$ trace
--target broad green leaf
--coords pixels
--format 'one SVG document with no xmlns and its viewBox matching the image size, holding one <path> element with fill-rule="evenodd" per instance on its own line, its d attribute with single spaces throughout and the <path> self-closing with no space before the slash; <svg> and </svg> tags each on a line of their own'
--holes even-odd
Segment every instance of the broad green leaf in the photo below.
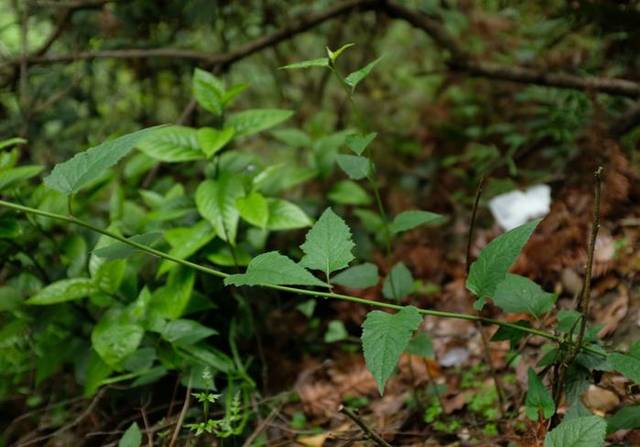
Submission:
<svg viewBox="0 0 640 447">
<path fill-rule="evenodd" d="M 328 207 L 319 219 L 307 233 L 305 241 L 300 247 L 305 254 L 300 263 L 307 268 L 324 272 L 327 280 L 332 272 L 348 267 L 349 264 L 354 258 L 352 250 L 355 245 L 352 240 L 350 230 L 346 223 Z"/>
<path fill-rule="evenodd" d="M 335 203 L 347 205 L 367 205 L 371 203 L 371 198 L 364 188 L 355 182 L 350 180 L 342 180 L 333 185 L 328 194 L 329 199 Z"/>
<path fill-rule="evenodd" d="M 94 254 L 102 258 L 113 260 L 114 259 L 121 259 L 126 258 L 136 252 L 140 251 L 139 249 L 120 241 L 117 241 L 112 244 L 104 246 L 93 251 Z M 155 231 L 132 236 L 128 239 L 133 242 L 147 246 L 151 246 L 154 243 L 162 238 L 162 233 Z"/>
<path fill-rule="evenodd" d="M 312 145 L 312 141 L 308 134 L 299 129 L 295 128 L 287 128 L 283 129 L 278 129 L 271 132 L 274 137 L 278 140 L 284 143 L 289 146 L 296 148 L 307 148 Z"/>
<path fill-rule="evenodd" d="M 433 346 L 433 342 L 431 338 L 427 333 L 423 331 L 419 331 L 410 341 L 405 349 L 406 353 L 426 358 L 433 358 L 434 354 Z"/>
<path fill-rule="evenodd" d="M 200 148 L 207 158 L 210 158 L 222 149 L 232 139 L 235 134 L 235 129 L 230 127 L 225 128 L 221 130 L 208 127 L 197 129 L 197 139 Z"/>
<path fill-rule="evenodd" d="M 608 361 L 612 368 L 637 384 L 640 384 L 640 341 L 636 341 L 630 348 L 628 353 L 624 354 L 615 352 L 608 355 Z"/>
<path fill-rule="evenodd" d="M 225 90 L 223 82 L 218 79 L 212 74 L 206 71 L 196 68 L 193 75 L 192 84 L 193 95 L 200 106 L 212 113 L 216 115 L 221 115 L 224 107 L 223 102 L 223 97 Z"/>
<path fill-rule="evenodd" d="M 365 157 L 346 154 L 337 154 L 336 160 L 341 169 L 353 180 L 359 180 L 365 178 L 370 174 L 371 164 L 369 159 Z"/>
<path fill-rule="evenodd" d="M 19 220 L 9 217 L 0 217 L 0 238 L 12 239 L 18 237 L 22 232 L 22 230 L 18 221 Z"/>
<path fill-rule="evenodd" d="M 605 420 L 597 416 L 586 416 L 564 421 L 554 429 L 547 434 L 544 445 L 546 447 L 601 447 L 605 445 L 606 424 Z"/>
<path fill-rule="evenodd" d="M 86 240 L 78 233 L 67 236 L 60 246 L 61 250 L 60 256 L 62 262 L 67 268 L 67 277 L 77 277 L 82 275 L 86 268 L 88 253 Z"/>
<path fill-rule="evenodd" d="M 478 258 L 471 266 L 465 286 L 479 299 L 473 304 L 478 310 L 483 307 L 487 297 L 493 296 L 498 285 L 506 276 L 508 270 L 515 261 L 524 246 L 541 219 L 537 219 L 515 228 L 499 236 L 489 243 L 481 252 Z"/>
<path fill-rule="evenodd" d="M 104 361 L 113 368 L 118 369 L 122 361 L 137 350 L 144 334 L 144 329 L 139 325 L 124 321 L 120 318 L 106 314 L 94 327 L 91 336 L 92 346 Z"/>
<path fill-rule="evenodd" d="M 213 368 L 214 372 L 219 371 L 223 373 L 228 373 L 234 370 L 233 361 L 228 356 L 222 352 L 210 347 L 205 347 L 198 345 L 188 345 L 180 347 L 179 353 L 191 360 L 193 360 L 200 364 Z"/>
<path fill-rule="evenodd" d="M 142 434 L 136 422 L 133 422 L 120 439 L 118 443 L 118 447 L 140 447 L 142 443 Z"/>
<path fill-rule="evenodd" d="M 388 299 L 399 300 L 411 294 L 415 290 L 414 280 L 411 273 L 404 263 L 398 262 L 392 269 L 385 279 L 383 285 L 383 295 Z"/>
<path fill-rule="evenodd" d="M 104 379 L 106 379 L 112 372 L 112 368 L 104 362 L 94 349 L 91 349 L 84 365 L 84 375 L 82 383 L 84 387 L 83 391 L 84 397 L 89 397 L 95 394 Z"/>
<path fill-rule="evenodd" d="M 90 268 L 93 260 L 94 269 L 90 269 L 93 282 L 98 289 L 109 294 L 114 294 L 119 288 L 124 278 L 127 263 L 126 259 L 122 259 L 106 260 L 100 257 L 97 263 L 93 256 L 92 257 L 90 263 Z"/>
<path fill-rule="evenodd" d="M 529 419 L 536 421 L 539 419 L 539 413 L 542 412 L 544 418 L 549 419 L 555 413 L 555 405 L 550 392 L 544 385 L 536 373 L 532 368 L 528 368 L 528 386 L 525 407 L 526 414 Z"/>
<path fill-rule="evenodd" d="M 491 341 L 510 341 L 510 349 L 515 350 L 519 342 L 527 333 L 521 330 L 516 329 L 512 327 L 504 326 L 499 326 L 495 334 L 492 336 Z M 523 326 L 525 328 L 531 327 L 531 323 L 525 320 L 521 320 L 514 323 L 519 326 Z"/>
<path fill-rule="evenodd" d="M 328 47 L 326 47 L 326 50 L 329 57 L 332 63 L 336 63 L 335 62 L 342 53 L 347 49 L 355 45 L 354 43 L 347 43 L 335 51 L 333 51 Z"/>
<path fill-rule="evenodd" d="M 163 328 L 161 334 L 164 339 L 171 343 L 186 345 L 190 345 L 210 336 L 218 333 L 216 330 L 209 328 L 194 320 L 183 319 L 179 319 L 167 323 Z"/>
<path fill-rule="evenodd" d="M 243 245 L 239 245 L 234 248 L 232 253 L 228 245 L 219 241 L 219 243 L 214 243 L 215 248 L 211 251 L 207 252 L 206 257 L 208 260 L 217 265 L 230 267 L 241 266 L 247 266 L 251 260 L 251 256 L 248 251 Z"/>
<path fill-rule="evenodd" d="M 240 215 L 236 204 L 238 199 L 245 194 L 242 179 L 236 175 L 229 173 L 224 173 L 216 180 L 207 180 L 201 183 L 197 189 L 195 199 L 197 208 L 202 217 L 208 220 L 215 230 L 217 235 L 223 240 L 227 240 L 234 246 L 237 232 L 238 223 Z"/>
<path fill-rule="evenodd" d="M 348 333 L 345 327 L 343 322 L 339 320 L 332 320 L 329 324 L 324 336 L 324 343 L 331 343 L 342 340 L 348 338 Z"/>
<path fill-rule="evenodd" d="M 376 265 L 371 263 L 364 263 L 364 264 L 353 266 L 337 274 L 331 279 L 331 283 L 341 285 L 353 289 L 362 289 L 374 286 L 378 283 L 378 269 Z"/>
<path fill-rule="evenodd" d="M 238 95 L 249 87 L 249 84 L 243 83 L 235 84 L 225 91 L 222 97 L 222 103 L 223 107 L 225 107 L 235 100 Z"/>
<path fill-rule="evenodd" d="M 11 286 L 0 286 L 0 312 L 5 311 L 11 311 L 17 308 L 22 304 L 22 297 L 21 293 L 18 289 Z"/>
<path fill-rule="evenodd" d="M 170 255 L 184 260 L 194 254 L 212 240 L 215 236 L 215 232 L 209 223 L 203 220 L 190 227 L 181 227 L 175 228 L 165 231 L 164 238 L 172 247 L 169 252 Z M 157 275 L 160 276 L 178 265 L 170 260 L 163 260 L 158 269 Z"/>
<path fill-rule="evenodd" d="M 320 58 L 307 60 L 290 64 L 280 67 L 282 69 L 301 69 L 313 67 L 328 67 L 330 62 L 329 58 Z"/>
<path fill-rule="evenodd" d="M 423 320 L 416 307 L 410 306 L 404 308 L 395 314 L 378 311 L 370 312 L 363 324 L 362 341 L 364 355 L 367 367 L 376 381 L 380 394 L 384 393 L 384 385 L 395 369 L 401 354 L 406 348 L 414 332 Z"/>
<path fill-rule="evenodd" d="M 224 279 L 225 285 L 231 285 L 240 286 L 247 285 L 251 286 L 258 285 L 296 285 L 319 286 L 325 286 L 327 285 L 315 277 L 303 267 L 287 257 L 275 251 L 271 251 L 257 256 L 250 262 L 245 273 L 232 275 Z"/>
<path fill-rule="evenodd" d="M 226 122 L 227 125 L 235 128 L 236 135 L 241 136 L 247 136 L 273 127 L 290 118 L 293 114 L 291 110 L 277 109 L 254 109 L 236 113 L 229 116 Z"/>
<path fill-rule="evenodd" d="M 577 324 L 581 317 L 581 314 L 575 310 L 571 309 L 563 309 L 557 312 L 556 318 L 557 320 L 556 329 L 559 331 L 565 333 L 569 333 Z"/>
<path fill-rule="evenodd" d="M 269 205 L 266 198 L 258 192 L 253 191 L 247 197 L 241 197 L 236 200 L 236 206 L 240 216 L 247 222 L 260 228 L 265 228 L 269 220 Z"/>
<path fill-rule="evenodd" d="M 21 166 L 0 171 L 0 191 L 10 187 L 22 181 L 27 180 L 38 175 L 43 170 L 43 166 L 30 165 L 26 166 Z"/>
<path fill-rule="evenodd" d="M 57 281 L 50 284 L 46 287 L 30 298 L 26 300 L 26 304 L 35 305 L 48 305 L 80 299 L 88 296 L 97 291 L 96 287 L 91 279 L 83 278 L 75 278 Z"/>
<path fill-rule="evenodd" d="M 396 216 L 390 226 L 391 231 L 395 234 L 412 229 L 418 226 L 425 224 L 433 225 L 442 223 L 446 219 L 442 215 L 426 211 L 416 210 L 408 210 L 410 211 L 405 211 Z"/>
<path fill-rule="evenodd" d="M 181 317 L 184 313 L 188 305 L 192 295 L 195 279 L 195 274 L 193 269 L 180 266 L 169 273 L 166 285 L 154 291 L 149 305 L 150 313 L 165 318 L 173 320 Z"/>
<path fill-rule="evenodd" d="M 286 230 L 297 229 L 311 226 L 313 222 L 309 216 L 298 206 L 288 201 L 281 199 L 267 199 L 269 207 L 267 229 L 275 231 L 280 230 Z"/>
<path fill-rule="evenodd" d="M 607 433 L 613 433 L 619 430 L 628 429 L 635 429 L 640 428 L 640 405 L 625 406 L 619 410 L 613 415 L 607 418 Z"/>
<path fill-rule="evenodd" d="M 366 77 L 368 76 L 371 71 L 382 58 L 382 56 L 358 70 L 349 74 L 345 79 L 345 83 L 355 89 L 358 84 Z"/>
<path fill-rule="evenodd" d="M 365 135 L 359 134 L 352 134 L 346 137 L 345 142 L 348 147 L 352 151 L 357 155 L 362 155 L 362 154 L 373 140 L 377 137 L 377 133 L 373 132 Z"/>
<path fill-rule="evenodd" d="M 196 130 L 192 128 L 181 126 L 169 126 L 161 129 L 138 142 L 137 146 L 143 152 L 150 157 L 154 159 L 166 162 L 180 162 L 197 160 L 205 158 L 205 154 L 200 148 Z"/>
<path fill-rule="evenodd" d="M 525 312 L 536 317 L 540 317 L 552 309 L 556 299 L 556 294 L 545 292 L 540 286 L 528 278 L 518 275 L 507 273 L 505 279 L 499 283 L 494 293 L 492 300 L 499 307 L 506 312 L 514 313 Z"/>
<path fill-rule="evenodd" d="M 138 144 L 144 139 L 151 137 L 164 130 L 162 125 L 145 129 L 108 141 L 77 154 L 72 158 L 55 166 L 50 175 L 44 178 L 44 182 L 48 187 L 68 195 L 75 193 L 87 183 L 99 176 L 107 169 L 114 165 L 125 156 Z"/>
</svg>

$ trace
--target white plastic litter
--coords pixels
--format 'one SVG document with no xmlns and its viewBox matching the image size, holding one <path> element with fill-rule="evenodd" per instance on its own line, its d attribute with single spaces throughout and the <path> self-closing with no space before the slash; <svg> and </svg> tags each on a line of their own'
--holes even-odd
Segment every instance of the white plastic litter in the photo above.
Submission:
<svg viewBox="0 0 640 447">
<path fill-rule="evenodd" d="M 496 196 L 489 201 L 489 207 L 495 219 L 502 228 L 507 231 L 525 223 L 532 219 L 545 216 L 549 212 L 551 200 L 551 189 L 548 185 L 540 184 L 531 187 L 524 191 L 517 190 Z"/>
</svg>

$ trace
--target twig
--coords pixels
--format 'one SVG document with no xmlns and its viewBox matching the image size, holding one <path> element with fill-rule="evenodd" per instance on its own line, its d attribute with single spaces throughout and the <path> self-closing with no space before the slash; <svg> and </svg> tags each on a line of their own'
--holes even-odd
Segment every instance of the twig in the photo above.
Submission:
<svg viewBox="0 0 640 447">
<path fill-rule="evenodd" d="M 470 269 L 472 257 L 472 244 L 475 230 L 475 226 L 477 217 L 477 212 L 479 207 L 479 203 L 486 179 L 486 174 L 481 176 L 481 178 L 478 184 L 474 200 L 467 239 L 466 255 L 465 262 L 465 269 L 467 276 Z"/>
<path fill-rule="evenodd" d="M 253 432 L 246 440 L 241 447 L 251 447 L 257 438 L 270 424 L 279 412 L 279 407 L 277 406 L 272 409 L 272 410 L 268 416 L 259 424 Z"/>
<path fill-rule="evenodd" d="M 169 444 L 169 447 L 174 447 L 178 437 L 179 433 L 184 421 L 187 411 L 189 407 L 191 394 L 191 377 L 186 390 L 186 396 L 182 408 Z"/>
<path fill-rule="evenodd" d="M 351 410 L 345 406 L 341 405 L 339 411 L 344 414 L 355 423 L 359 426 L 362 431 L 367 435 L 367 437 L 381 447 L 393 447 L 388 443 L 379 435 L 374 431 L 356 414 Z"/>
</svg>

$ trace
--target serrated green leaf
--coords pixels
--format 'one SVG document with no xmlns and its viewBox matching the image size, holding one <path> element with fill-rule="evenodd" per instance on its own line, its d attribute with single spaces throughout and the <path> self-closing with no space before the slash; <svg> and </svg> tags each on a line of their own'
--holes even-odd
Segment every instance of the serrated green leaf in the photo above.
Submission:
<svg viewBox="0 0 640 447">
<path fill-rule="evenodd" d="M 197 189 L 195 199 L 197 208 L 202 217 L 208 220 L 215 230 L 217 235 L 223 240 L 228 240 L 233 246 L 235 242 L 238 224 L 240 215 L 236 204 L 238 199 L 245 194 L 242 179 L 236 175 L 229 173 L 224 173 L 216 180 L 207 180 L 201 183 Z"/>
<path fill-rule="evenodd" d="M 369 263 L 365 263 L 363 264 L 351 267 L 337 274 L 331 279 L 331 283 L 341 285 L 353 289 L 362 289 L 374 286 L 378 283 L 378 268 L 375 264 Z"/>
<path fill-rule="evenodd" d="M 118 442 L 118 447 L 140 447 L 142 443 L 142 434 L 136 422 L 133 422 L 129 428 L 125 432 Z"/>
<path fill-rule="evenodd" d="M 352 240 L 350 230 L 346 223 L 328 207 L 318 220 L 307 233 L 305 241 L 300 247 L 305 254 L 300 263 L 306 268 L 323 271 L 328 279 L 332 272 L 348 267 L 348 265 L 354 258 L 352 250 L 355 245 Z"/>
<path fill-rule="evenodd" d="M 333 185 L 328 194 L 329 199 L 335 203 L 347 205 L 367 205 L 371 203 L 371 198 L 365 189 L 355 182 L 348 180 L 342 180 Z"/>
<path fill-rule="evenodd" d="M 625 406 L 619 410 L 613 415 L 607 418 L 607 433 L 613 433 L 619 430 L 640 428 L 640 405 Z"/>
<path fill-rule="evenodd" d="M 140 251 L 140 250 L 135 247 L 119 241 L 113 243 L 94 250 L 93 253 L 99 257 L 111 260 L 127 258 L 134 253 Z M 128 240 L 147 246 L 152 246 L 154 243 L 162 238 L 162 233 L 155 231 L 132 236 Z"/>
<path fill-rule="evenodd" d="M 0 191 L 15 185 L 15 184 L 29 179 L 38 175 L 43 170 L 43 166 L 29 165 L 27 166 L 23 166 L 1 170 L 0 173 Z"/>
<path fill-rule="evenodd" d="M 240 216 L 247 222 L 260 228 L 265 228 L 269 220 L 269 205 L 266 198 L 258 192 L 253 191 L 248 196 L 237 198 L 236 205 Z"/>
<path fill-rule="evenodd" d="M 245 273 L 232 275 L 224 279 L 225 285 L 231 285 L 240 286 L 247 285 L 251 286 L 260 285 L 292 285 L 325 286 L 327 285 L 315 277 L 303 267 L 287 257 L 275 251 L 259 255 L 251 260 Z"/>
<path fill-rule="evenodd" d="M 507 273 L 505 279 L 499 283 L 494 293 L 492 300 L 499 307 L 506 312 L 514 313 L 525 312 L 538 318 L 552 309 L 557 297 L 555 294 L 546 292 L 537 284 L 528 278 L 518 275 Z"/>
<path fill-rule="evenodd" d="M 148 156 L 159 161 L 170 162 L 180 162 L 198 160 L 205 158 L 205 154 L 200 148 L 197 136 L 197 131 L 193 128 L 182 126 L 169 126 L 161 129 L 138 142 L 137 147 Z"/>
<path fill-rule="evenodd" d="M 269 218 L 267 224 L 267 229 L 275 231 L 282 230 L 287 230 L 303 228 L 313 225 L 312 219 L 299 207 L 292 203 L 282 199 L 267 199 L 269 208 Z"/>
<path fill-rule="evenodd" d="M 410 211 L 405 211 L 396 216 L 390 226 L 391 231 L 395 234 L 412 229 L 420 225 L 427 224 L 432 225 L 441 223 L 445 221 L 445 217 L 439 214 L 420 210 L 408 210 Z"/>
<path fill-rule="evenodd" d="M 471 266 L 466 282 L 466 286 L 478 299 L 473 306 L 480 310 L 484 305 L 486 298 L 493 296 L 498 285 L 506 276 L 508 270 L 515 261 L 524 246 L 541 219 L 537 219 L 515 228 L 499 236 L 489 243 L 481 252 L 478 258 Z"/>
<path fill-rule="evenodd" d="M 348 338 L 348 333 L 345 327 L 343 322 L 339 320 L 334 320 L 329 323 L 327 330 L 324 335 L 324 343 L 331 343 L 343 340 Z"/>
<path fill-rule="evenodd" d="M 230 127 L 225 128 L 220 130 L 208 127 L 197 129 L 197 139 L 200 148 L 207 158 L 210 158 L 222 149 L 232 139 L 235 134 L 235 129 Z"/>
<path fill-rule="evenodd" d="M 368 76 L 371 71 L 383 57 L 380 57 L 358 70 L 349 74 L 345 79 L 345 83 L 355 89 L 358 84 L 366 77 Z"/>
<path fill-rule="evenodd" d="M 174 344 L 187 345 L 193 344 L 205 338 L 218 333 L 216 330 L 209 328 L 194 320 L 182 319 L 177 319 L 166 324 L 162 329 L 161 336 L 167 341 Z"/>
<path fill-rule="evenodd" d="M 392 269 L 385 279 L 383 285 L 383 295 L 388 299 L 399 300 L 411 294 L 415 290 L 414 281 L 411 273 L 404 263 L 398 262 Z"/>
<path fill-rule="evenodd" d="M 630 348 L 628 353 L 624 354 L 615 352 L 608 355 L 608 361 L 612 368 L 637 384 L 640 384 L 640 341 L 636 341 Z"/>
<path fill-rule="evenodd" d="M 370 160 L 365 157 L 347 154 L 337 154 L 336 160 L 341 169 L 353 180 L 359 180 L 365 178 L 370 174 L 371 166 Z"/>
<path fill-rule="evenodd" d="M 410 341 L 405 349 L 406 353 L 426 358 L 432 358 L 434 355 L 433 346 L 433 342 L 431 338 L 427 333 L 423 331 L 419 331 Z"/>
<path fill-rule="evenodd" d="M 527 395 L 525 405 L 526 414 L 529 419 L 536 421 L 539 419 L 539 413 L 542 412 L 544 418 L 549 419 L 555 413 L 555 405 L 550 392 L 544 385 L 536 373 L 532 368 L 528 368 L 528 384 Z"/>
<path fill-rule="evenodd" d="M 547 434 L 544 445 L 546 447 L 601 447 L 605 445 L 606 422 L 601 418 L 597 416 L 586 416 L 564 421 L 554 429 Z"/>
<path fill-rule="evenodd" d="M 26 304 L 33 305 L 48 305 L 80 299 L 88 296 L 97 291 L 97 289 L 92 280 L 87 278 L 75 278 L 57 281 L 50 284 L 46 287 L 30 298 L 26 300 Z"/>
<path fill-rule="evenodd" d="M 370 312 L 363 324 L 362 341 L 364 355 L 367 367 L 374 377 L 381 395 L 383 394 L 386 381 L 392 375 L 402 353 L 406 348 L 414 332 L 423 320 L 416 307 L 410 306 L 404 308 L 395 314 L 378 311 Z"/>
<path fill-rule="evenodd" d="M 223 97 L 225 90 L 224 83 L 209 72 L 196 68 L 193 75 L 192 85 L 193 95 L 200 106 L 212 113 L 216 115 L 222 114 L 224 106 L 223 101 Z"/>
<path fill-rule="evenodd" d="M 226 122 L 227 125 L 234 128 L 237 136 L 248 136 L 273 127 L 290 118 L 293 114 L 291 110 L 277 109 L 254 109 L 236 113 L 229 116 Z"/>
<path fill-rule="evenodd" d="M 200 221 L 194 225 L 189 227 L 181 227 L 175 228 L 165 231 L 164 238 L 172 247 L 169 252 L 170 255 L 181 259 L 185 259 L 191 256 L 208 243 L 215 237 L 215 231 L 207 221 Z M 157 277 L 176 267 L 177 264 L 168 260 L 163 260 L 158 269 Z"/>
<path fill-rule="evenodd" d="M 93 328 L 91 336 L 92 346 L 104 361 L 106 363 L 113 368 L 118 369 L 122 361 L 137 350 L 144 334 L 144 330 L 140 325 L 128 322 L 113 314 L 107 313 Z"/>
<path fill-rule="evenodd" d="M 373 140 L 377 137 L 377 133 L 373 132 L 365 135 L 359 134 L 353 134 L 346 136 L 345 143 L 349 148 L 352 151 L 357 155 L 362 155 L 362 154 Z"/>
<path fill-rule="evenodd" d="M 280 69 L 301 69 L 315 67 L 329 67 L 329 58 L 324 57 L 324 58 L 311 59 L 290 64 L 280 67 Z"/>
</svg>

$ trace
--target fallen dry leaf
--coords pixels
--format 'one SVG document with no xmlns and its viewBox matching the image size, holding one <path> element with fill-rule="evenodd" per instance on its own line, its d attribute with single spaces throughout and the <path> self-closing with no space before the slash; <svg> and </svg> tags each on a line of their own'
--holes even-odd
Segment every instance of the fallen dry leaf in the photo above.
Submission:
<svg viewBox="0 0 640 447">
<path fill-rule="evenodd" d="M 584 393 L 582 394 L 581 399 L 584 405 L 598 415 L 603 416 L 616 408 L 620 404 L 620 400 L 617 395 L 613 392 L 604 388 L 599 387 L 595 385 L 590 385 Z"/>
</svg>

